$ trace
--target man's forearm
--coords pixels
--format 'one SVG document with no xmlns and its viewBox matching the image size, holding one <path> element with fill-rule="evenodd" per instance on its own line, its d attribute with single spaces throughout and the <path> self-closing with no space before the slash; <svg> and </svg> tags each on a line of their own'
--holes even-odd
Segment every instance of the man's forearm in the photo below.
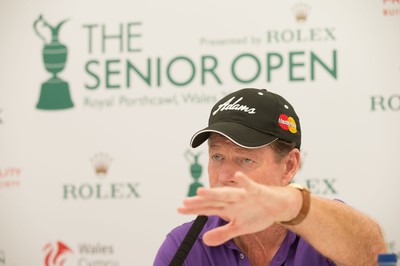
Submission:
<svg viewBox="0 0 400 266">
<path fill-rule="evenodd" d="M 381 228 L 377 223 L 365 215 L 343 203 L 338 201 L 323 199 L 316 196 L 311 196 L 311 206 L 307 216 L 303 222 L 294 226 L 287 226 L 287 228 L 300 235 L 325 256 L 331 259 L 338 265 L 377 265 L 377 257 L 379 253 L 387 252 Z"/>
</svg>

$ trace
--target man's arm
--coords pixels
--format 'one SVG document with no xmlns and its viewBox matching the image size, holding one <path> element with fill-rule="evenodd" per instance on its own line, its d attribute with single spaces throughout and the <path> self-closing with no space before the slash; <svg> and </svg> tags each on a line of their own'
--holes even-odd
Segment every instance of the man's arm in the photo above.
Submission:
<svg viewBox="0 0 400 266">
<path fill-rule="evenodd" d="M 230 222 L 206 233 L 203 238 L 205 243 L 212 246 L 220 244 L 236 236 L 258 232 L 277 222 L 290 220 L 298 215 L 302 205 L 302 198 L 300 190 L 290 187 L 274 187 L 258 184 L 242 174 L 236 174 L 236 187 L 200 188 L 197 196 L 186 199 L 183 206 L 177 210 L 184 214 L 217 215 Z M 385 245 L 381 230 L 378 224 L 370 218 L 341 202 L 325 199 L 315 196 L 311 196 L 311 203 L 308 215 L 300 224 L 286 227 L 305 239 L 322 254 L 334 261 L 338 265 L 377 265 L 377 255 L 386 251 Z"/>
<path fill-rule="evenodd" d="M 292 226 L 286 226 L 287 228 L 306 239 L 311 245 L 324 255 L 330 258 L 338 265 L 377 265 L 377 260 L 378 254 L 386 252 L 386 248 L 382 232 L 380 226 L 370 218 L 351 207 L 339 201 L 325 199 L 312 195 L 309 213 L 305 219 L 300 224 Z"/>
</svg>

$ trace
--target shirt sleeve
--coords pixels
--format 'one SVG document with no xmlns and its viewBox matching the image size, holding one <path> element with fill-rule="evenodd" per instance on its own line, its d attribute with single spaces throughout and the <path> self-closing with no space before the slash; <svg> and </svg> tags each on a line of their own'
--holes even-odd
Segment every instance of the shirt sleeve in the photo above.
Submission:
<svg viewBox="0 0 400 266">
<path fill-rule="evenodd" d="M 169 265 L 169 264 L 176 252 L 180 244 L 180 242 L 175 238 L 174 238 L 172 234 L 167 234 L 166 238 L 160 247 L 157 253 L 154 261 L 153 266 L 164 266 Z"/>
</svg>

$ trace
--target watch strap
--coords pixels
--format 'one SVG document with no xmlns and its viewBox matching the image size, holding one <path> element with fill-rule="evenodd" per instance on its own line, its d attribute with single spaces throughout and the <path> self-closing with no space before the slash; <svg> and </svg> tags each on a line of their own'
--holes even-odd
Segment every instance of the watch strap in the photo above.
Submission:
<svg viewBox="0 0 400 266">
<path fill-rule="evenodd" d="M 298 184 L 290 184 L 288 185 L 297 189 L 301 191 L 302 197 L 302 205 L 300 210 L 297 216 L 291 220 L 290 221 L 286 221 L 280 222 L 280 224 L 287 225 L 297 225 L 301 223 L 306 217 L 309 211 L 311 201 L 310 190 Z"/>
</svg>

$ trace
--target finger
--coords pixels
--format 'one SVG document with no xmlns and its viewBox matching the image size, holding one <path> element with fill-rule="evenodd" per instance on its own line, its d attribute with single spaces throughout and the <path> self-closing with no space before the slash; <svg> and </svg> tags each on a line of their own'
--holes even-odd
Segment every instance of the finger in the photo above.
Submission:
<svg viewBox="0 0 400 266">
<path fill-rule="evenodd" d="M 209 200 L 201 196 L 195 196 L 184 199 L 183 204 L 182 206 L 181 206 L 177 209 L 179 213 L 186 214 L 193 214 L 212 215 L 218 213 L 220 213 L 228 204 L 229 203 L 223 201 Z"/>
<path fill-rule="evenodd" d="M 183 206 L 184 206 L 188 208 L 192 208 L 211 207 L 224 207 L 231 203 L 224 200 L 217 200 L 213 198 L 215 197 L 210 198 L 201 196 L 195 196 L 193 197 L 192 197 L 184 199 L 182 207 Z"/>
<path fill-rule="evenodd" d="M 217 246 L 222 244 L 239 235 L 239 234 L 240 233 L 236 232 L 236 228 L 231 224 L 233 223 L 229 223 L 225 225 L 209 231 L 204 234 L 203 239 L 204 243 L 209 246 Z"/>
<path fill-rule="evenodd" d="M 242 188 L 232 187 L 219 187 L 215 188 L 211 188 L 198 190 L 197 193 L 198 196 L 206 201 L 219 201 L 223 202 L 232 203 L 242 200 L 245 195 L 246 191 Z"/>
<path fill-rule="evenodd" d="M 230 203 L 229 203 L 222 201 L 209 201 L 201 199 L 196 200 L 192 199 L 188 200 L 184 200 L 183 205 L 179 207 L 180 209 L 187 210 L 192 210 L 211 209 L 211 208 L 218 209 L 222 209 L 227 207 Z"/>
<path fill-rule="evenodd" d="M 223 214 L 225 213 L 224 208 L 201 208 L 191 209 L 183 207 L 179 207 L 177 210 L 179 213 L 184 214 L 192 214 L 210 216 L 214 216 L 212 215 L 219 216 L 224 216 Z"/>
</svg>

